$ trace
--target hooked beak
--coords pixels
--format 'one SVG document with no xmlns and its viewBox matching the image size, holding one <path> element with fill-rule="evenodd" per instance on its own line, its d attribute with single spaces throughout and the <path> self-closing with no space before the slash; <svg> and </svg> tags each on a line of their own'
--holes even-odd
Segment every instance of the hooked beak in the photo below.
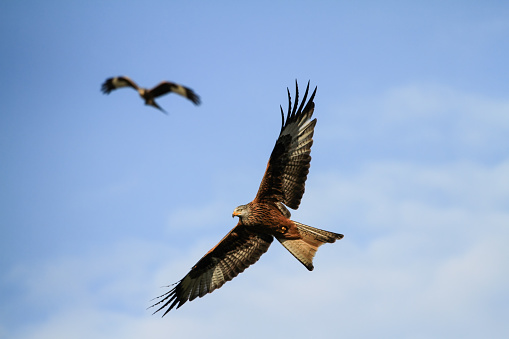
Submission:
<svg viewBox="0 0 509 339">
<path fill-rule="evenodd" d="M 232 214 L 232 218 L 236 216 L 240 216 L 242 214 L 236 209 L 235 209 Z"/>
</svg>

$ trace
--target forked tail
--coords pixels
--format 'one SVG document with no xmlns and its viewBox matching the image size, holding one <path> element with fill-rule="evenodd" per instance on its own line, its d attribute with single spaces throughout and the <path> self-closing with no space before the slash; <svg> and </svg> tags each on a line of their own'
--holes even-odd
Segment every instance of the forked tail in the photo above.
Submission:
<svg viewBox="0 0 509 339">
<path fill-rule="evenodd" d="M 337 240 L 342 239 L 343 235 L 319 229 L 299 223 L 299 222 L 294 221 L 301 236 L 301 239 L 291 239 L 277 238 L 280 243 L 310 271 L 313 270 L 313 258 L 319 246 L 325 243 L 333 243 Z"/>
</svg>

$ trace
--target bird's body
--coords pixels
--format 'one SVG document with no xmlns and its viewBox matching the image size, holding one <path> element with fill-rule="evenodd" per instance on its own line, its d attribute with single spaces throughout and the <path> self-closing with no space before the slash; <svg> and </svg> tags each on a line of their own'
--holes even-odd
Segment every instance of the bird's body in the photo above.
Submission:
<svg viewBox="0 0 509 339">
<path fill-rule="evenodd" d="M 160 82 L 158 85 L 151 89 L 141 88 L 133 81 L 129 77 L 123 76 L 108 78 L 102 85 L 101 91 L 102 90 L 104 94 L 109 94 L 113 90 L 124 87 L 130 87 L 137 91 L 141 98 L 144 100 L 145 104 L 156 108 L 160 110 L 164 113 L 167 113 L 155 102 L 155 98 L 171 92 L 175 93 L 187 98 L 196 105 L 200 105 L 200 97 L 191 89 L 175 83 L 166 81 Z"/>
<path fill-rule="evenodd" d="M 173 289 L 161 296 L 161 300 L 154 305 L 163 304 L 155 312 L 167 307 L 163 316 L 175 307 L 179 308 L 186 302 L 210 293 L 245 270 L 249 266 L 255 263 L 268 249 L 274 237 L 309 270 L 313 270 L 313 258 L 319 246 L 325 243 L 332 243 L 344 237 L 343 235 L 311 227 L 290 219 L 291 215 L 286 206 L 295 209 L 299 207 L 311 161 L 310 152 L 316 119 L 311 120 L 314 109 L 313 101 L 316 89 L 305 106 L 309 88 L 309 82 L 304 97 L 298 109 L 298 89 L 296 85 L 296 97 L 293 111 L 289 90 L 288 92 L 289 104 L 286 121 L 281 107 L 282 125 L 280 133 L 268 162 L 267 167 L 255 199 L 249 203 L 235 208 L 232 215 L 239 217 L 238 224 L 214 247 L 202 257 L 184 278 L 177 283 Z"/>
<path fill-rule="evenodd" d="M 251 229 L 269 234 L 273 236 L 288 239 L 295 239 L 299 237 L 297 228 L 293 222 L 287 217 L 283 213 L 274 203 L 253 203 L 251 202 L 247 204 L 239 206 L 233 211 L 233 216 L 239 216 L 239 223 Z M 260 225 L 260 219 L 263 219 L 263 223 Z"/>
</svg>

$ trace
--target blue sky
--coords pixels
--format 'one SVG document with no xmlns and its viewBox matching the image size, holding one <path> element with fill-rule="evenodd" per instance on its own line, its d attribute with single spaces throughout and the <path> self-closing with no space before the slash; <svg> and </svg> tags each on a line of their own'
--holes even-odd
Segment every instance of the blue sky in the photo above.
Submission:
<svg viewBox="0 0 509 339">
<path fill-rule="evenodd" d="M 502 1 L 352 2 L 331 1 L 185 2 L 152 1 L 68 2 L 3 1 L 0 5 L 0 113 L 0 229 L 0 338 L 185 338 L 263 337 L 428 338 L 508 338 L 509 287 L 509 153 L 507 145 L 509 130 L 509 5 Z M 179 281 L 194 263 L 235 225 L 232 209 L 253 199 L 280 128 L 279 105 L 287 106 L 286 87 L 293 93 L 296 78 L 303 88 L 308 80 L 317 88 L 315 115 L 318 121 L 315 131 L 311 168 L 301 206 L 291 217 L 305 224 L 345 234 L 341 241 L 319 248 L 311 274 L 276 242 L 258 262 L 222 288 L 163 317 L 150 314 L 151 299 L 167 291 L 163 286 Z M 125 88 L 106 96 L 99 91 L 102 81 L 114 75 L 127 75 L 146 88 L 168 79 L 191 87 L 201 96 L 202 105 L 197 107 L 181 97 L 169 95 L 158 100 L 169 116 L 143 104 L 134 91 Z"/>
</svg>

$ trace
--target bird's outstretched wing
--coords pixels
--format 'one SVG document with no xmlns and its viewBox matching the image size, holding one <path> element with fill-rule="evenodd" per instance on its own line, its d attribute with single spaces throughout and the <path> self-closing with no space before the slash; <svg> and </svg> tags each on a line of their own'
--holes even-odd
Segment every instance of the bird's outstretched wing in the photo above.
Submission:
<svg viewBox="0 0 509 339">
<path fill-rule="evenodd" d="M 119 88 L 124 87 L 130 87 L 136 90 L 138 90 L 138 85 L 128 77 L 126 76 L 118 76 L 116 77 L 108 78 L 102 85 L 101 89 L 104 94 L 108 94 L 112 91 Z"/>
<path fill-rule="evenodd" d="M 150 95 L 155 98 L 161 96 L 170 92 L 173 92 L 187 98 L 191 101 L 196 105 L 200 105 L 200 99 L 198 95 L 191 89 L 175 83 L 166 81 L 163 81 L 156 86 L 150 90 Z"/>
<path fill-rule="evenodd" d="M 277 140 L 268 162 L 267 168 L 254 201 L 259 202 L 267 201 L 280 202 L 293 209 L 298 209 L 305 189 L 305 183 L 309 170 L 311 158 L 310 153 L 313 141 L 312 139 L 316 123 L 316 119 L 310 120 L 314 111 L 314 104 L 313 100 L 316 92 L 316 87 L 306 105 L 306 101 L 309 89 L 309 81 L 303 99 L 299 107 L 299 100 L 298 86 L 296 81 L 296 97 L 292 110 L 292 104 L 289 90 L 287 89 L 289 104 L 285 122 L 285 117 L 281 106 L 282 125 L 279 137 Z"/>
<path fill-rule="evenodd" d="M 186 302 L 205 295 L 219 288 L 226 282 L 231 280 L 248 267 L 256 262 L 268 249 L 274 238 L 270 235 L 255 232 L 242 225 L 238 224 L 213 248 L 203 257 L 201 258 L 185 277 L 181 280 L 168 292 L 160 296 L 161 300 L 150 307 L 162 304 L 154 313 L 158 312 L 167 307 L 163 316 L 176 306 L 178 308 Z"/>
</svg>

